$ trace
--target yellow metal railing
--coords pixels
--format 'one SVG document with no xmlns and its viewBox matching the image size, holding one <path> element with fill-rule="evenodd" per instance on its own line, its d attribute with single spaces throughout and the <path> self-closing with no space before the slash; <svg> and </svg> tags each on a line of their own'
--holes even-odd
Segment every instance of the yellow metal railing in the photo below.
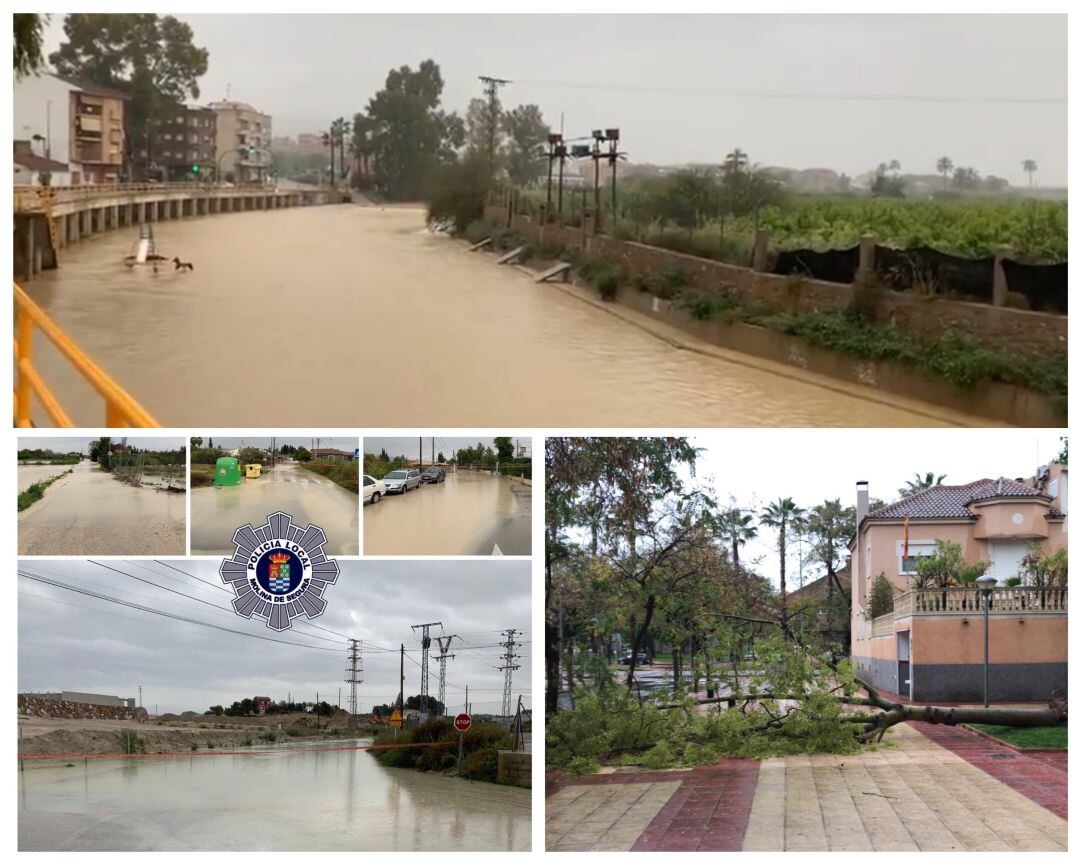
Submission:
<svg viewBox="0 0 1080 864">
<path fill-rule="evenodd" d="M 32 426 L 33 399 L 37 398 L 52 421 L 59 427 L 71 427 L 75 425 L 56 397 L 42 379 L 33 362 L 35 330 L 40 330 L 92 388 L 103 398 L 105 405 L 105 427 L 156 427 L 160 425 L 143 408 L 87 355 L 26 293 L 19 285 L 13 283 L 15 310 L 14 366 L 15 377 L 14 410 L 16 427 Z"/>
</svg>

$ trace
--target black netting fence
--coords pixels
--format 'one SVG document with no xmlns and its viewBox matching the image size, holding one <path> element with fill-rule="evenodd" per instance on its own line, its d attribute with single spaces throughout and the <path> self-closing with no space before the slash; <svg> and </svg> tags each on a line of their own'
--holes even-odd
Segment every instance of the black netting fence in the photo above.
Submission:
<svg viewBox="0 0 1080 864">
<path fill-rule="evenodd" d="M 874 273 L 883 285 L 893 290 L 939 294 L 973 302 L 993 303 L 994 257 L 969 258 L 947 254 L 925 246 L 906 249 L 875 246 Z M 1004 259 L 1003 264 L 1008 290 L 1024 296 L 1031 310 L 1067 315 L 1067 263 L 1039 264 Z M 848 284 L 856 280 L 860 252 L 857 246 L 850 249 L 819 251 L 808 249 L 789 250 L 778 253 L 773 272 L 780 275 L 801 275 L 820 280 Z"/>
<path fill-rule="evenodd" d="M 778 254 L 773 272 L 782 275 L 801 275 L 820 280 L 844 283 L 851 283 L 855 281 L 859 260 L 859 246 L 844 250 L 831 250 L 822 252 L 806 249 L 785 251 Z"/>
<path fill-rule="evenodd" d="M 1002 264 L 1009 290 L 1022 294 L 1026 297 L 1032 310 L 1062 314 L 1067 314 L 1068 296 L 1067 262 L 1052 264 L 1030 264 L 1004 258 Z"/>
<path fill-rule="evenodd" d="M 907 249 L 895 249 L 878 245 L 875 249 L 875 274 L 886 287 L 901 291 L 918 289 L 926 293 L 944 294 L 977 302 L 992 303 L 994 258 L 967 258 L 945 254 L 926 246 Z"/>
</svg>

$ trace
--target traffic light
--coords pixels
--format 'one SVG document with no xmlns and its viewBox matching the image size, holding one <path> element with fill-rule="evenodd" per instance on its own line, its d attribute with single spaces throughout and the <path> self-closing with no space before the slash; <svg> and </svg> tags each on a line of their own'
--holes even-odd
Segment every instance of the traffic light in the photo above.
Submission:
<svg viewBox="0 0 1080 864">
<path fill-rule="evenodd" d="M 192 166 L 192 173 L 196 175 L 200 174 L 200 167 L 197 163 Z"/>
</svg>

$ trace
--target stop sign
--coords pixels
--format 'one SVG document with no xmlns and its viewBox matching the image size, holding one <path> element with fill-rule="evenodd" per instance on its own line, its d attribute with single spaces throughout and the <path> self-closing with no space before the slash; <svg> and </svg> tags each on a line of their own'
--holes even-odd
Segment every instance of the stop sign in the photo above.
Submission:
<svg viewBox="0 0 1080 864">
<path fill-rule="evenodd" d="M 467 732 L 471 727 L 472 723 L 471 716 L 466 713 L 459 713 L 454 720 L 454 727 L 460 732 Z"/>
</svg>

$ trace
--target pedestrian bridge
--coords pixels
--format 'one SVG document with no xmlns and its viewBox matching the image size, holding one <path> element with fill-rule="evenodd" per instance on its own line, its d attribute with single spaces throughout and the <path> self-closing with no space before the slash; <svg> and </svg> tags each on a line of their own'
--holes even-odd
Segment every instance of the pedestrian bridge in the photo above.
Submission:
<svg viewBox="0 0 1080 864">
<path fill-rule="evenodd" d="M 58 267 L 60 251 L 86 237 L 106 231 L 148 223 L 224 213 L 337 203 L 345 199 L 346 194 L 329 187 L 280 188 L 256 185 L 183 183 L 107 184 L 61 187 L 15 186 L 13 192 L 14 232 L 13 275 L 27 282 L 43 270 Z"/>
</svg>

